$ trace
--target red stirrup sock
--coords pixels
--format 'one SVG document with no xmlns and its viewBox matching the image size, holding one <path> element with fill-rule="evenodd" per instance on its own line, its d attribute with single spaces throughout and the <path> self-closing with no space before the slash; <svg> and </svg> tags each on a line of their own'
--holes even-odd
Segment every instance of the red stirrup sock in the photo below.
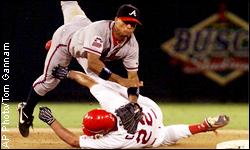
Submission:
<svg viewBox="0 0 250 150">
<path fill-rule="evenodd" d="M 201 124 L 197 124 L 189 125 L 189 129 L 192 134 L 194 134 L 202 132 L 206 132 L 208 129 L 208 127 L 206 123 L 199 123 Z"/>
</svg>

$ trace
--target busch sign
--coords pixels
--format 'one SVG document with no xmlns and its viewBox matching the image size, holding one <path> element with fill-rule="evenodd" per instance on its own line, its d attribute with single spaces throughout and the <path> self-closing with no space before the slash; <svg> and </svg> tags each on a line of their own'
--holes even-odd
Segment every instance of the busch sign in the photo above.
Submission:
<svg viewBox="0 0 250 150">
<path fill-rule="evenodd" d="M 248 56 L 249 48 L 249 32 L 248 23 L 241 19 L 237 16 L 230 12 L 226 11 L 224 13 L 225 19 L 222 21 L 219 14 L 215 14 L 206 19 L 198 24 L 188 29 L 186 28 L 177 28 L 175 31 L 175 37 L 166 42 L 162 44 L 162 49 L 175 59 L 180 60 L 184 66 L 183 69 L 185 73 L 202 73 L 206 76 L 215 81 L 221 85 L 225 85 L 245 72 L 248 72 L 249 66 L 248 68 L 249 60 Z"/>
</svg>

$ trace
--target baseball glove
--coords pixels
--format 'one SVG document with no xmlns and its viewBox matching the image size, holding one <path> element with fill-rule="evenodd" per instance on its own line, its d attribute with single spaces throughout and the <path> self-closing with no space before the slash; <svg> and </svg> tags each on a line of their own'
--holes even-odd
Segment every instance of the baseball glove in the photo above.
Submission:
<svg viewBox="0 0 250 150">
<path fill-rule="evenodd" d="M 134 103 L 129 103 L 127 104 L 122 106 L 115 110 L 116 115 L 119 116 L 121 120 L 121 124 L 122 124 L 125 130 L 127 130 L 127 133 L 134 134 L 136 133 L 137 127 L 139 122 L 142 117 L 142 108 L 138 105 L 140 104 Z"/>
<path fill-rule="evenodd" d="M 68 67 L 66 67 L 60 66 L 58 63 L 58 66 L 54 67 L 52 71 L 52 75 L 56 78 L 57 78 L 61 80 L 67 79 L 68 74 L 69 72 Z"/>
</svg>

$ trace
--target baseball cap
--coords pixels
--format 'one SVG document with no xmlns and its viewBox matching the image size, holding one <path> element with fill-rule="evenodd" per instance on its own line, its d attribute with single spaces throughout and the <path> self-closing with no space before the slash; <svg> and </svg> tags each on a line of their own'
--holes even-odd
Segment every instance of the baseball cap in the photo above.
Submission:
<svg viewBox="0 0 250 150">
<path fill-rule="evenodd" d="M 120 6 L 117 12 L 117 17 L 123 21 L 129 21 L 138 23 L 138 24 L 142 25 L 140 21 L 139 22 L 140 13 L 138 9 L 139 8 L 137 8 L 134 6 L 130 4 L 123 4 L 125 5 Z"/>
</svg>

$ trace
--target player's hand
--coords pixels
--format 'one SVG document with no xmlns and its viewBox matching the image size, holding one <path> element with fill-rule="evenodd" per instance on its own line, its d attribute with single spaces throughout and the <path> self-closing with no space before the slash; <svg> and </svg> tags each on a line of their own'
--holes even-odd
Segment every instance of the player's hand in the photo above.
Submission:
<svg viewBox="0 0 250 150">
<path fill-rule="evenodd" d="M 64 67 L 59 65 L 55 67 L 54 67 L 52 71 L 52 75 L 56 78 L 61 79 L 59 80 L 67 79 L 68 78 L 68 74 L 69 72 L 68 67 Z"/>
<path fill-rule="evenodd" d="M 39 117 L 39 119 L 43 121 L 49 125 L 51 125 L 55 120 L 55 119 L 52 114 L 51 110 L 47 107 L 40 106 Z"/>
</svg>

